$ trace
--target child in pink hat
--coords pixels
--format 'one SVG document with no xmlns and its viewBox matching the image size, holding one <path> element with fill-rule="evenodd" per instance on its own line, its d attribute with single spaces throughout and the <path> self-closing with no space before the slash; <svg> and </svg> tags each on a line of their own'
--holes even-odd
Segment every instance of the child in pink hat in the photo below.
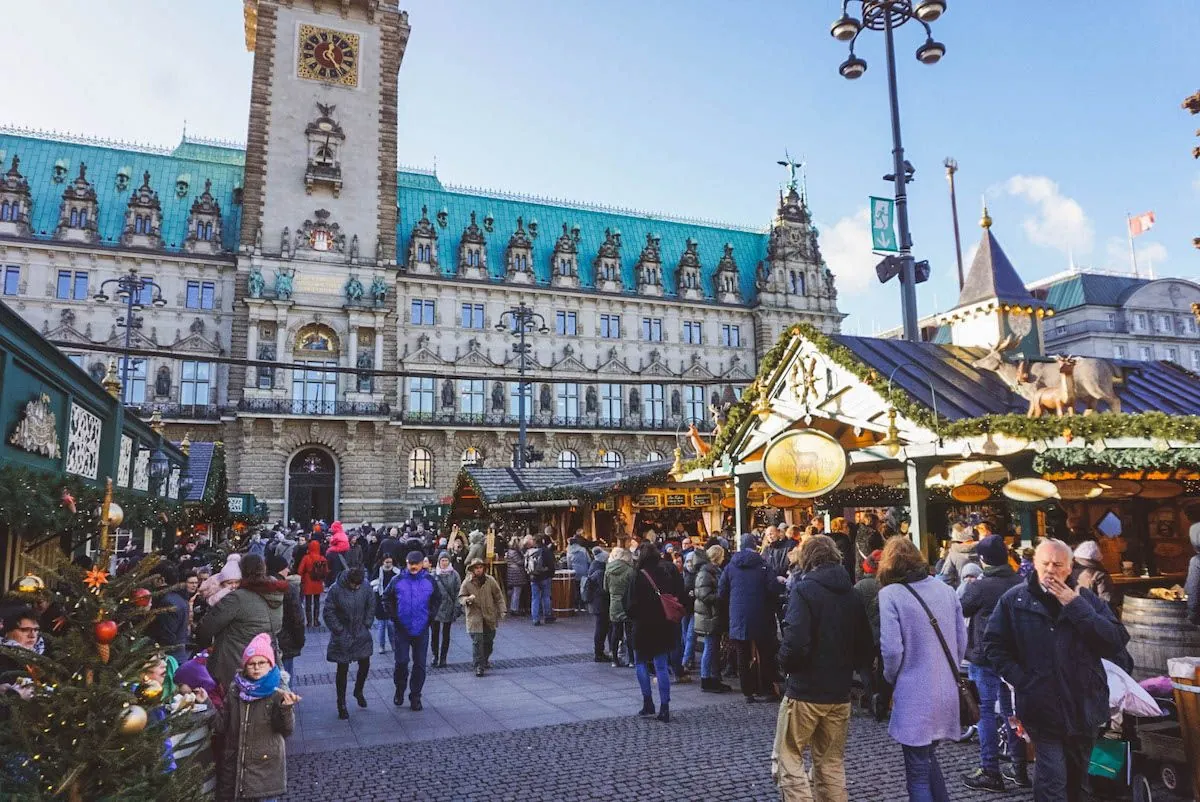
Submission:
<svg viewBox="0 0 1200 802">
<path fill-rule="evenodd" d="M 241 670 L 230 683 L 225 704 L 216 722 L 217 733 L 225 735 L 218 779 L 218 798 L 240 800 L 274 799 L 286 793 L 286 755 L 285 740 L 294 730 L 294 706 L 301 698 L 284 687 L 269 633 L 260 633 L 253 638 L 243 652 Z"/>
</svg>

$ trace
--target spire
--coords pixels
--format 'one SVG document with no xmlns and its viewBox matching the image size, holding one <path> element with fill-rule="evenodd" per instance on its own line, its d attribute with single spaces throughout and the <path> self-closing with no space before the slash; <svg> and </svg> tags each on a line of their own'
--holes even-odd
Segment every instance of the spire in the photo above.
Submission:
<svg viewBox="0 0 1200 802">
<path fill-rule="evenodd" d="M 980 226 L 985 230 L 990 229 L 992 223 L 992 219 L 989 215 L 986 202 L 986 197 L 981 197 L 982 205 L 982 215 L 980 221 Z"/>
<path fill-rule="evenodd" d="M 1033 297 L 990 230 L 992 221 L 985 204 L 980 223 L 983 230 L 978 249 L 967 275 L 956 306 L 962 307 L 988 301 L 996 301 L 1002 303 L 1018 303 L 1028 306 L 1043 306 L 1044 304 Z"/>
</svg>

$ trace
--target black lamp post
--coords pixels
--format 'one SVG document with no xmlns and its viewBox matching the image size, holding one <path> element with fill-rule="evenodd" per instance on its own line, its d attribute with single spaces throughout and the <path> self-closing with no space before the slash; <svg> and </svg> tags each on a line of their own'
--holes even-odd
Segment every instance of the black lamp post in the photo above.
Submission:
<svg viewBox="0 0 1200 802">
<path fill-rule="evenodd" d="M 162 288 L 152 280 L 140 276 L 136 267 L 130 267 L 128 272 L 115 278 L 103 281 L 94 299 L 97 303 L 107 303 L 110 299 L 104 288 L 115 286 L 115 297 L 124 304 L 124 316 L 117 319 L 117 326 L 124 328 L 123 358 L 119 389 L 117 394 L 118 402 L 116 421 L 116 441 L 118 445 L 114 450 L 114 462 L 111 475 L 117 476 L 119 471 L 120 451 L 119 444 L 123 429 L 124 408 L 129 376 L 131 341 L 132 330 L 142 328 L 143 318 L 138 315 L 145 307 L 142 298 L 149 292 L 151 305 L 161 308 L 167 304 L 162 295 Z"/>
<path fill-rule="evenodd" d="M 518 356 L 518 373 L 519 377 L 518 392 L 518 444 L 515 463 L 516 468 L 525 468 L 529 460 L 526 425 L 526 397 L 529 386 L 525 379 L 527 360 L 532 346 L 526 341 L 526 335 L 536 330 L 539 334 L 547 334 L 549 330 L 542 315 L 536 312 L 522 301 L 515 307 L 502 313 L 495 327 L 498 331 L 510 331 L 519 341 L 513 345 L 513 350 Z"/>
<path fill-rule="evenodd" d="M 925 28 L 927 38 L 914 55 L 924 64 L 936 64 L 945 53 L 945 46 L 933 39 L 929 23 L 938 19 L 946 10 L 946 0 L 843 0 L 843 14 L 831 27 L 831 35 L 837 40 L 849 43 L 850 55 L 839 67 L 840 74 L 849 80 L 857 79 L 866 72 L 867 62 L 856 55 L 854 49 L 858 36 L 866 29 L 884 31 L 893 147 L 893 172 L 884 179 L 894 182 L 896 215 L 899 229 L 899 253 L 904 339 L 918 341 L 919 337 L 915 285 L 917 281 L 917 272 L 912 254 L 912 243 L 908 221 L 906 184 L 912 180 L 914 170 L 904 157 L 901 135 L 898 103 L 893 30 L 914 19 Z M 859 14 L 851 14 L 851 3 L 859 3 Z"/>
</svg>

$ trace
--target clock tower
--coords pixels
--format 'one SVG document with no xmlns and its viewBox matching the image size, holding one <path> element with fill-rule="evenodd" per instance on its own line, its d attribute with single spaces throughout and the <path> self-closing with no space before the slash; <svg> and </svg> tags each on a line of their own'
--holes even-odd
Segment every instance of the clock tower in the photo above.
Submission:
<svg viewBox="0 0 1200 802">
<path fill-rule="evenodd" d="M 394 262 L 396 221 L 396 113 L 398 73 L 409 33 L 407 13 L 399 10 L 396 0 L 245 0 L 246 45 L 254 55 L 241 232 L 241 249 L 298 254 L 311 249 L 317 254 L 336 252 L 348 257 L 352 242 L 357 242 L 358 258 Z M 316 216 L 317 209 L 329 212 L 322 222 Z M 284 250 L 282 239 L 286 228 L 289 242 Z"/>
</svg>

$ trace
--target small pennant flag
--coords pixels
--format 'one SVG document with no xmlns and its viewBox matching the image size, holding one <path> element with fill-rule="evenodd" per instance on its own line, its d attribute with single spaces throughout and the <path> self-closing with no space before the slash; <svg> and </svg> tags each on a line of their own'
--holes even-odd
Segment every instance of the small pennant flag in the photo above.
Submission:
<svg viewBox="0 0 1200 802">
<path fill-rule="evenodd" d="M 1138 215 L 1130 217 L 1128 221 L 1130 237 L 1136 237 L 1146 232 L 1152 228 L 1155 223 L 1155 214 L 1152 210 Z"/>
</svg>

